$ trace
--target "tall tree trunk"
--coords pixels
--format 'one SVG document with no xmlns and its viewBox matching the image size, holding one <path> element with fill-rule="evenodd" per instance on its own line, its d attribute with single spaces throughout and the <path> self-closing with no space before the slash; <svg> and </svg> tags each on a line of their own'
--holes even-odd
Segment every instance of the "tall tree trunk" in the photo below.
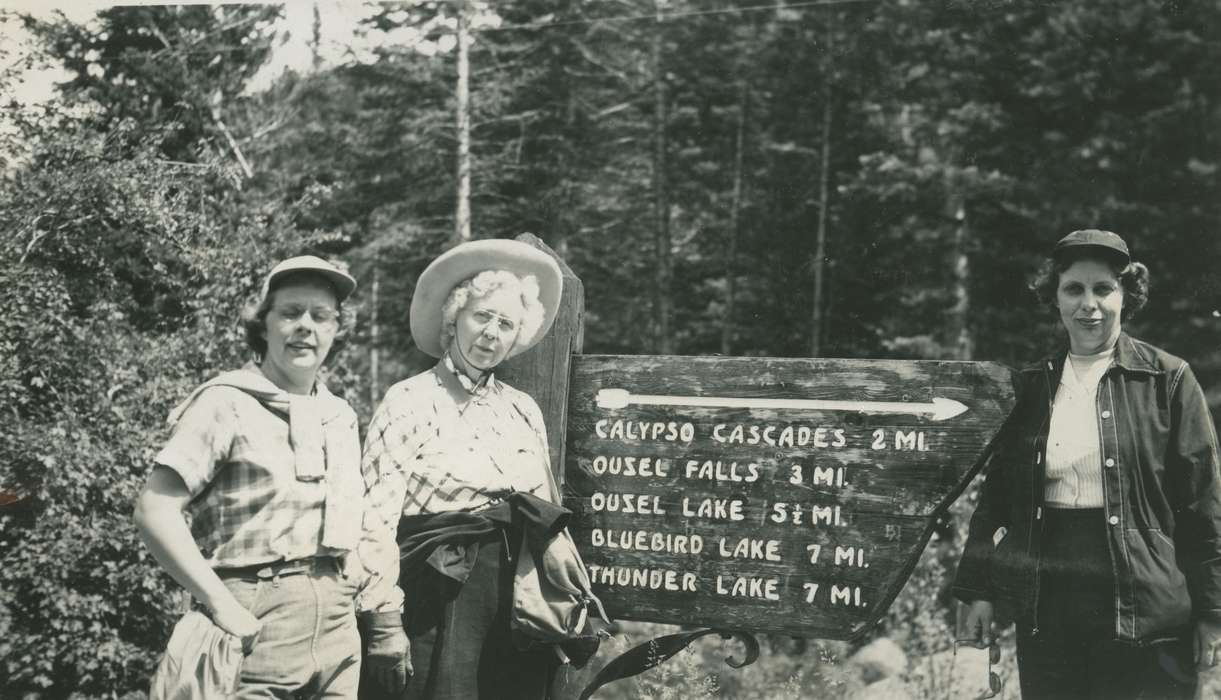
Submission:
<svg viewBox="0 0 1221 700">
<path fill-rule="evenodd" d="M 373 264 L 371 290 L 370 331 L 370 407 L 376 407 L 381 396 L 380 387 L 380 371 L 379 338 L 380 333 L 379 318 L 380 272 L 375 256 Z"/>
<path fill-rule="evenodd" d="M 312 59 L 312 70 L 317 71 L 321 64 L 320 50 L 321 36 L 321 20 L 318 0 L 314 0 L 312 7 L 313 20 L 312 27 L 311 47 Z"/>
<path fill-rule="evenodd" d="M 725 313 L 722 326 L 721 353 L 728 356 L 732 354 L 736 297 L 736 281 L 737 253 L 741 232 L 741 217 L 743 182 L 743 171 L 745 128 L 750 93 L 748 81 L 743 77 L 739 87 L 739 104 L 736 127 L 732 194 L 730 215 L 729 240 L 726 263 L 726 286 Z"/>
<path fill-rule="evenodd" d="M 812 319 L 810 343 L 810 357 L 819 357 L 822 352 L 823 327 L 825 322 L 824 311 L 824 280 L 829 199 L 830 159 L 832 128 L 832 54 L 834 47 L 834 14 L 829 10 L 826 22 L 823 74 L 823 107 L 821 131 L 821 148 L 819 188 L 819 208 L 813 264 L 813 288 Z"/>
<path fill-rule="evenodd" d="M 552 219 L 555 223 L 552 244 L 555 254 L 562 260 L 567 260 L 569 255 L 569 238 L 579 232 L 579 227 L 574 223 L 576 206 L 574 201 L 570 207 L 567 201 Z M 566 89 L 565 122 L 565 137 L 571 136 L 576 130 L 578 108 L 577 91 L 572 84 L 567 84 Z M 571 190 L 565 188 L 564 195 L 566 200 L 572 199 Z M 571 163 L 565 162 L 564 167 L 571 167 Z"/>
<path fill-rule="evenodd" d="M 973 355 L 973 342 L 968 323 L 970 308 L 969 284 L 970 280 L 970 262 L 968 250 L 970 243 L 970 232 L 964 197 L 960 193 L 952 191 L 949 201 L 949 207 L 955 222 L 955 229 L 953 259 L 953 288 L 954 304 L 950 311 L 949 328 L 954 358 L 968 361 Z"/>
<path fill-rule="evenodd" d="M 457 126 L 458 138 L 457 161 L 457 197 L 455 219 L 455 241 L 459 243 L 471 240 L 471 219 L 470 196 L 471 185 L 469 87 L 469 67 L 468 44 L 469 37 L 468 16 L 468 8 L 466 0 L 457 0 Z"/>
<path fill-rule="evenodd" d="M 652 47 L 655 104 L 654 125 L 653 186 L 655 226 L 654 236 L 656 263 L 654 279 L 653 302 L 655 335 L 654 344 L 660 354 L 673 354 L 673 341 L 671 329 L 671 308 L 670 289 L 671 263 L 669 219 L 670 215 L 667 182 L 667 143 L 666 138 L 667 104 L 663 50 L 663 31 L 664 27 L 663 0 L 655 0 L 656 19 Z"/>
</svg>

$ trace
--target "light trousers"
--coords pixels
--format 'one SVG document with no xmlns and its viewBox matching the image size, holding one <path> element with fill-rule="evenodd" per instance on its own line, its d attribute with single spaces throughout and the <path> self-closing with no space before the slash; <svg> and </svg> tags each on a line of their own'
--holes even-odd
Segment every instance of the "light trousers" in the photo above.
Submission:
<svg viewBox="0 0 1221 700">
<path fill-rule="evenodd" d="M 360 639 L 355 616 L 356 582 L 340 573 L 335 559 L 319 559 L 300 572 L 272 574 L 268 572 L 241 578 L 225 578 L 225 584 L 241 604 L 264 624 L 252 651 L 243 661 L 240 684 L 236 696 L 237 700 L 305 698 L 356 699 L 360 675 Z"/>
</svg>

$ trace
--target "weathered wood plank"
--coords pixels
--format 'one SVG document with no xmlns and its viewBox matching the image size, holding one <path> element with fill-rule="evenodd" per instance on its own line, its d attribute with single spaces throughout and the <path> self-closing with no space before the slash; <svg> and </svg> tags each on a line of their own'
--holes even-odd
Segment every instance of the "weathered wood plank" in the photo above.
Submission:
<svg viewBox="0 0 1221 700">
<path fill-rule="evenodd" d="M 563 470 L 567 425 L 565 417 L 568 400 L 569 380 L 572 357 L 581 353 L 584 332 L 584 295 L 583 284 L 564 261 L 539 238 L 529 233 L 518 236 L 516 240 L 522 241 L 542 250 L 557 260 L 563 274 L 563 287 L 560 306 L 554 326 L 539 344 L 527 352 L 504 363 L 497 371 L 497 375 L 511 385 L 527 393 L 537 401 L 543 414 L 548 434 L 552 468 L 558 483 L 563 484 Z"/>
<path fill-rule="evenodd" d="M 571 529 L 609 613 L 620 618 L 841 638 L 853 637 L 882 616 L 906 580 L 937 519 L 962 490 L 1013 402 L 1008 370 L 996 364 L 959 362 L 642 356 L 585 356 L 574 359 L 569 397 L 565 504 L 576 513 Z M 965 409 L 954 417 L 935 417 L 934 399 L 958 401 Z M 782 405 L 734 406 L 737 399 L 783 399 Z M 692 400 L 724 405 L 682 406 Z M 809 400 L 867 404 L 808 404 Z"/>
</svg>

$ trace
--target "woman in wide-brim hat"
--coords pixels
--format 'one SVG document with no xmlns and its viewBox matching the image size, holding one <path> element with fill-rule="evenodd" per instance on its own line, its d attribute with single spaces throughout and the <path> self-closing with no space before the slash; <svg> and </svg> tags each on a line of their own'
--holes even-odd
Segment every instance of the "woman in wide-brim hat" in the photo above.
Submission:
<svg viewBox="0 0 1221 700">
<path fill-rule="evenodd" d="M 965 636 L 984 644 L 992 642 L 994 607 L 1017 624 L 1017 652 L 1022 698 L 1186 698 L 1192 695 L 1197 669 L 1211 668 L 1221 656 L 1221 490 L 1216 433 L 1202 389 L 1187 362 L 1125 333 L 1122 324 L 1147 301 L 1150 271 L 1131 258 L 1126 241 L 1112 232 L 1091 229 L 1072 232 L 1058 242 L 1033 288 L 1042 302 L 1056 311 L 1067 335 L 1067 345 L 1017 374 L 1017 403 L 1000 434 L 957 573 L 953 593 L 968 606 Z"/>
<path fill-rule="evenodd" d="M 551 326 L 559 306 L 562 278 L 558 264 L 549 255 L 524 243 L 508 240 L 482 240 L 459 245 L 434 260 L 419 278 L 411 306 L 411 329 L 417 347 L 440 360 L 432 369 L 391 386 L 375 414 L 366 441 L 362 471 L 382 535 L 361 553 L 379 582 L 363 593 L 362 606 L 380 611 L 366 621 L 366 671 L 361 697 L 426 698 L 544 698 L 557 657 L 547 649 L 520 650 L 513 640 L 508 620 L 515 548 L 521 537 L 517 514 L 512 525 L 498 520 L 505 507 L 527 495 L 543 505 L 530 507 L 561 517 L 549 470 L 548 446 L 541 412 L 534 399 L 495 378 L 500 363 L 535 346 Z M 411 642 L 405 659 L 396 660 L 404 629 Z"/>
</svg>

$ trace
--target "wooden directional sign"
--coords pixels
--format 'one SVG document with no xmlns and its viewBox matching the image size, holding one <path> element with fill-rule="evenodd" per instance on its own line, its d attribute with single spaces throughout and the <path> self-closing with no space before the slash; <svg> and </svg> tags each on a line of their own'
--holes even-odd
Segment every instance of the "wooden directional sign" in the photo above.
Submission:
<svg viewBox="0 0 1221 700">
<path fill-rule="evenodd" d="M 572 359 L 565 458 L 566 504 L 576 514 L 570 527 L 598 593 L 612 617 L 839 639 L 855 637 L 882 616 L 907 579 L 939 518 L 964 488 L 1013 403 L 1009 371 L 998 364 L 967 362 L 575 355 Z"/>
</svg>

